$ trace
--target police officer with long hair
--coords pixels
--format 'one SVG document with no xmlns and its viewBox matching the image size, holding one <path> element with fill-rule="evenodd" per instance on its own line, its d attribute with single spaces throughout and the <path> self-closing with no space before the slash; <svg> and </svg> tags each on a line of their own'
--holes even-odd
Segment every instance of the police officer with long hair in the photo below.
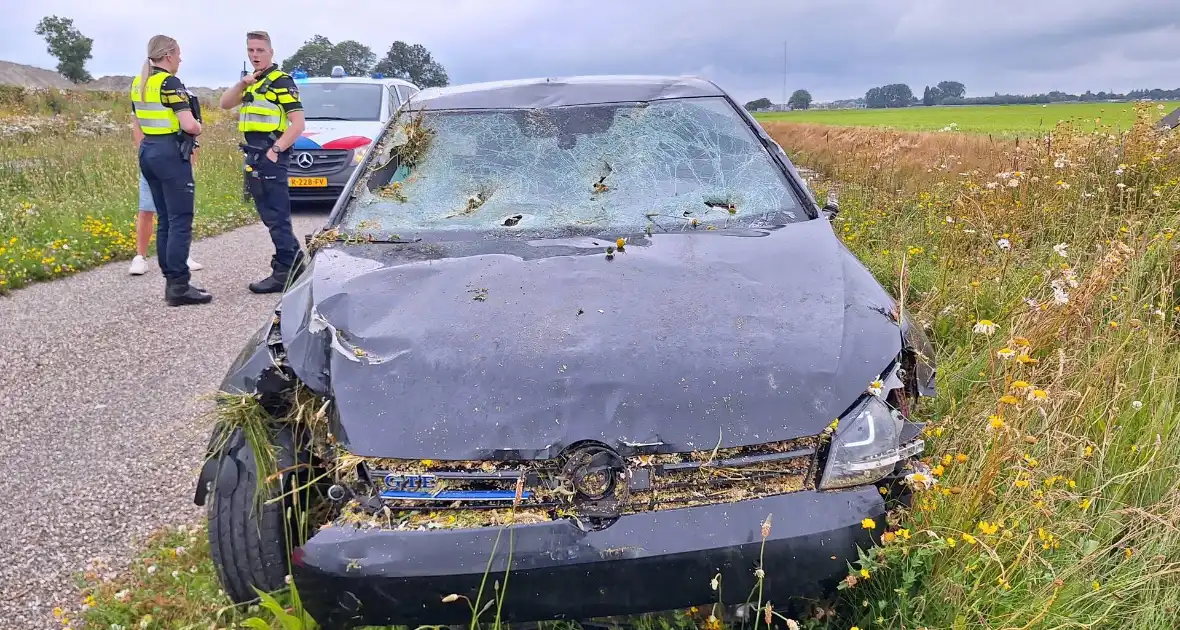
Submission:
<svg viewBox="0 0 1180 630">
<path fill-rule="evenodd" d="M 130 93 L 134 113 L 133 124 L 143 136 L 139 149 L 139 163 L 157 209 L 157 245 L 161 270 L 166 279 L 165 300 L 171 306 L 209 303 L 213 296 L 191 283 L 187 262 L 190 250 L 195 196 L 195 187 L 191 162 L 182 149 L 183 131 L 195 138 L 203 131 L 200 122 L 194 117 L 189 95 L 176 73 L 181 62 L 181 51 L 176 39 L 163 35 L 156 35 L 149 40 L 146 59 L 139 76 L 134 78 Z"/>
<path fill-rule="evenodd" d="M 305 124 L 297 87 L 292 77 L 272 62 L 274 53 L 269 36 L 265 31 L 247 32 L 247 53 L 254 70 L 222 94 L 219 105 L 227 110 L 240 105 L 238 128 L 243 133 L 246 144 L 257 149 L 247 151 L 246 164 L 252 185 L 250 191 L 260 218 L 268 229 L 275 251 L 271 261 L 271 275 L 248 286 L 251 291 L 257 293 L 281 292 L 284 288 L 290 272 L 302 251 L 292 226 L 288 180 L 290 149 L 303 132 Z"/>
</svg>

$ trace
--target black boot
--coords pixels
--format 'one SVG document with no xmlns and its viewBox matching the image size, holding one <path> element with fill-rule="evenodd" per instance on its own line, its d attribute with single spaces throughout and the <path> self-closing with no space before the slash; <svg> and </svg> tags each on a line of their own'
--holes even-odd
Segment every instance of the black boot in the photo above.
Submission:
<svg viewBox="0 0 1180 630">
<path fill-rule="evenodd" d="M 282 292 L 286 285 L 288 273 L 284 271 L 279 271 L 275 270 L 269 277 L 249 284 L 249 291 L 257 294 Z"/>
<path fill-rule="evenodd" d="M 208 303 L 214 299 L 212 295 L 189 284 L 169 284 L 166 289 L 165 294 L 166 303 L 170 306 L 177 306 L 195 304 L 203 304 Z"/>
</svg>

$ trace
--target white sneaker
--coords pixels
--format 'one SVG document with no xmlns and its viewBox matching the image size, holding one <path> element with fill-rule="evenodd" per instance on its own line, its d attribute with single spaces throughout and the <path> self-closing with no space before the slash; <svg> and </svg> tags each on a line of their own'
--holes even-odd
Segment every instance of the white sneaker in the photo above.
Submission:
<svg viewBox="0 0 1180 630">
<path fill-rule="evenodd" d="M 190 271 L 196 271 L 202 269 L 204 266 L 197 262 L 190 257 L 187 261 L 187 266 Z"/>
<path fill-rule="evenodd" d="M 133 259 L 130 265 L 129 272 L 132 275 L 143 275 L 147 270 L 146 259 L 140 255 L 136 255 Z"/>
</svg>

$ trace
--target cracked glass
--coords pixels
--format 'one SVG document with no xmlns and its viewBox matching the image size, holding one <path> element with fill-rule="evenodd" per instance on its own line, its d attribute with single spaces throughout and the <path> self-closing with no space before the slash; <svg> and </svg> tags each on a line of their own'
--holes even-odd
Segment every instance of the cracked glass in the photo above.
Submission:
<svg viewBox="0 0 1180 630">
<path fill-rule="evenodd" d="M 358 196 L 342 218 L 342 228 L 397 231 L 602 229 L 668 231 L 703 226 L 727 227 L 786 223 L 807 220 L 807 215 L 780 169 L 738 112 L 723 98 L 685 98 L 650 102 L 516 110 L 430 111 L 418 114 L 429 138 L 418 146 L 419 159 L 359 188 Z M 403 114 L 393 139 L 394 155 L 407 138 L 409 114 Z"/>
</svg>

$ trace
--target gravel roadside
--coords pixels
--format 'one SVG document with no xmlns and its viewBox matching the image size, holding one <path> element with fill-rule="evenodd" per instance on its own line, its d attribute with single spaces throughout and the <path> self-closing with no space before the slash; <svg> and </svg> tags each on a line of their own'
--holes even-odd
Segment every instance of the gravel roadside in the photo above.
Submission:
<svg viewBox="0 0 1180 630">
<path fill-rule="evenodd" d="M 201 514 L 192 501 L 196 472 L 211 428 L 200 415 L 210 408 L 208 400 L 243 343 L 266 319 L 278 296 L 250 294 L 245 285 L 267 271 L 272 245 L 262 224 L 253 225 L 193 243 L 193 258 L 205 265 L 192 280 L 215 295 L 211 304 L 170 308 L 163 301 L 163 280 L 152 258 L 147 275 L 129 276 L 124 261 L 52 282 L 35 284 L 0 298 L 0 454 L 0 629 L 53 627 L 52 607 L 78 604 L 72 577 L 96 557 L 117 568 L 134 553 L 139 540 L 161 526 L 190 522 Z M 298 238 L 323 224 L 326 212 L 295 214 L 295 227 Z"/>
</svg>

